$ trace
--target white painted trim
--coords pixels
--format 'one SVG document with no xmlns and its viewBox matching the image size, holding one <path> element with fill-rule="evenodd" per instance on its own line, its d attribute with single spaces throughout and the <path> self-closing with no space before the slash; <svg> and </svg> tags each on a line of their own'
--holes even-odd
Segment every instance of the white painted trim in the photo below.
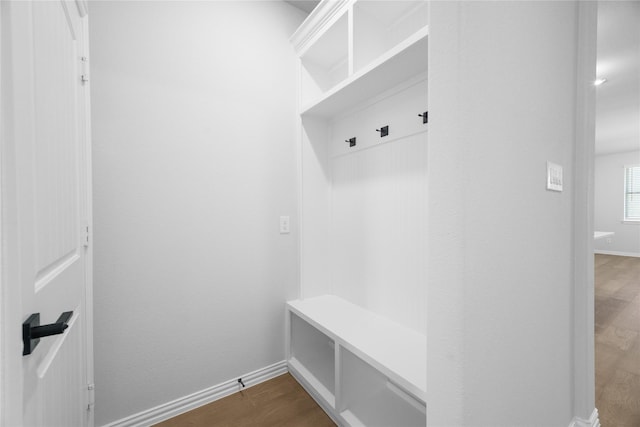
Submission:
<svg viewBox="0 0 640 427">
<path fill-rule="evenodd" d="M 332 125 L 337 121 L 341 120 L 360 111 L 365 110 L 407 89 L 417 85 L 429 79 L 426 71 L 418 74 L 381 93 L 377 94 L 370 98 L 350 108 L 349 108 L 330 118 L 329 121 Z"/>
<path fill-rule="evenodd" d="M 84 246 L 85 256 L 84 321 L 85 327 L 84 346 L 86 357 L 85 382 L 87 389 L 85 397 L 88 410 L 86 422 L 86 427 L 95 427 L 95 402 L 89 389 L 90 385 L 95 384 L 94 371 L 94 335 L 93 272 L 94 268 L 93 249 L 94 232 L 93 228 L 93 201 L 92 158 L 91 115 L 90 80 L 83 84 L 83 91 L 80 95 L 82 99 L 84 111 L 84 122 L 81 130 L 83 147 L 82 154 L 82 162 L 83 168 L 81 172 L 84 176 L 84 185 L 83 192 L 85 197 L 83 211 L 83 222 L 88 228 L 88 245 Z M 81 18 L 79 32 L 82 35 L 81 56 L 90 59 L 89 42 L 89 24 L 87 14 L 87 5 L 85 0 L 76 0 L 78 5 L 84 5 L 84 15 L 79 8 Z"/>
<path fill-rule="evenodd" d="M 102 427 L 146 427 L 166 420 L 240 391 L 237 377 L 242 378 L 247 388 L 253 386 L 288 372 L 287 362 L 283 360 L 274 364 L 246 374 L 240 375 L 232 379 L 189 395 L 113 422 Z"/>
<path fill-rule="evenodd" d="M 570 427 L 600 427 L 598 412 L 597 408 L 594 408 L 593 412 L 588 420 L 583 419 L 578 417 L 574 417 L 569 426 Z"/>
<path fill-rule="evenodd" d="M 304 376 L 296 370 L 294 366 L 289 365 L 289 372 L 296 380 L 323 410 L 338 426 L 349 425 L 341 418 L 336 409 L 332 407 L 316 389 L 316 388 L 311 385 Z"/>
<path fill-rule="evenodd" d="M 310 47 L 320 34 L 322 34 L 325 28 L 334 23 L 347 9 L 354 0 L 337 0 L 335 1 L 324 1 L 319 4 L 304 21 L 290 38 L 291 43 L 299 56 Z"/>
<path fill-rule="evenodd" d="M 78 12 L 81 18 L 85 17 L 88 13 L 88 5 L 86 0 L 75 0 L 76 5 L 78 10 Z"/>
<path fill-rule="evenodd" d="M 640 257 L 640 253 L 632 252 L 613 251 L 601 250 L 595 250 L 594 252 L 595 254 L 610 255 L 618 256 L 633 257 Z"/>
<path fill-rule="evenodd" d="M 0 321 L 4 317 L 6 300 L 4 288 L 5 284 L 3 277 L 4 256 L 3 223 L 4 218 L 3 211 L 4 180 L 0 172 Z M 4 343 L 5 333 L 4 329 L 7 327 L 3 321 L 0 327 L 0 427 L 5 426 L 4 417 L 4 405 L 5 407 L 4 397 L 6 393 L 4 377 L 5 371 L 5 358 Z M 4 102 L 0 102 L 0 165 L 2 165 L 4 156 L 4 128 L 5 124 L 4 113 Z M 0 60 L 4 63 L 2 44 L 0 42 Z M 3 12 L 3 8 L 0 4 L 0 29 L 1 27 Z M 3 77 L 2 68 L 0 65 L 0 88 L 2 88 L 2 79 Z M 0 41 L 5 36 L 0 32 Z"/>
<path fill-rule="evenodd" d="M 14 94 L 16 77 L 12 73 L 16 53 L 22 46 L 15 23 L 24 19 L 24 8 L 18 7 L 15 2 L 0 2 L 0 39 L 2 39 L 0 87 L 3 95 L 0 104 L 0 250 L 1 257 L 0 272 L 0 426 L 8 427 L 22 423 L 22 396 L 23 389 L 21 364 L 22 342 L 19 328 L 15 327 L 24 321 L 21 314 L 22 296 L 19 273 L 16 267 L 18 248 L 16 196 L 15 192 L 17 176 L 15 157 L 15 122 Z"/>
<path fill-rule="evenodd" d="M 595 322 L 594 309 L 594 228 L 595 132 L 595 86 L 591 83 L 595 80 L 597 37 L 597 2 L 576 2 L 578 23 L 577 38 L 575 106 L 574 161 L 573 227 L 572 251 L 573 257 L 572 291 L 573 295 L 572 320 L 572 373 L 573 379 L 572 394 L 574 421 L 578 416 L 585 417 L 595 408 L 595 377 L 594 326 Z"/>
<path fill-rule="evenodd" d="M 298 283 L 302 284 L 302 256 L 301 256 L 303 244 L 302 229 L 303 220 L 302 209 L 303 204 L 302 181 L 303 174 L 302 167 L 302 149 L 303 133 L 302 122 L 299 113 L 301 109 L 301 94 L 299 89 L 301 86 L 301 75 L 302 65 L 299 56 L 296 60 L 296 110 L 293 118 L 295 125 L 295 131 L 293 140 L 296 171 L 296 211 L 298 220 L 296 225 L 297 229 L 296 252 L 296 262 L 297 270 L 296 275 Z M 301 286 L 296 286 L 296 292 L 294 295 L 297 300 L 301 297 Z M 288 349 L 289 343 L 285 342 L 286 347 L 285 352 Z M 288 353 L 285 359 L 289 359 Z"/>
</svg>

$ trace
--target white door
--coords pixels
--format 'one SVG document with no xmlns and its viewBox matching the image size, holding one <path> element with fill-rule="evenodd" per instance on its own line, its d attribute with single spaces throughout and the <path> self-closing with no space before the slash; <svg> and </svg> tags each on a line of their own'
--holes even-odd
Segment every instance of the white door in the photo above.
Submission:
<svg viewBox="0 0 640 427">
<path fill-rule="evenodd" d="M 4 426 L 47 426 L 64 427 L 92 425 L 92 390 L 91 293 L 91 252 L 88 240 L 90 221 L 90 169 L 88 97 L 88 83 L 83 81 L 86 76 L 87 38 L 87 20 L 84 5 L 69 1 L 2 1 L 2 158 L 3 322 L 2 356 L 3 360 L 2 417 Z M 35 313 L 39 313 L 41 325 L 55 323 L 62 312 L 71 312 L 63 333 L 42 338 L 29 355 L 23 355 L 22 323 Z"/>
</svg>

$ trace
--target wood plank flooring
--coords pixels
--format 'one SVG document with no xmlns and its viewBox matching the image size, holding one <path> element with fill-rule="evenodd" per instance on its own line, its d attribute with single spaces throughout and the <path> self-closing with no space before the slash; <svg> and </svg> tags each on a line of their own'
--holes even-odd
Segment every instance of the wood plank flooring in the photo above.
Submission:
<svg viewBox="0 0 640 427">
<path fill-rule="evenodd" d="M 625 257 L 606 255 L 595 255 L 595 341 L 596 377 L 596 405 L 602 427 L 640 427 L 640 258 Z"/>
<path fill-rule="evenodd" d="M 191 411 L 156 425 L 156 427 L 268 427 L 336 427 L 331 420 L 290 374 L 285 374 Z"/>
</svg>

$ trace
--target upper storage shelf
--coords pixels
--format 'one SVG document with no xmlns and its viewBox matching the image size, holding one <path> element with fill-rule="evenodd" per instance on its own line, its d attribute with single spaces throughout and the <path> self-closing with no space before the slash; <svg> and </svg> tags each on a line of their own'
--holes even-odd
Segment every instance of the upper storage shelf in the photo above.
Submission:
<svg viewBox="0 0 640 427">
<path fill-rule="evenodd" d="M 428 18 L 428 3 L 424 1 L 369 1 L 363 0 L 356 2 L 353 6 L 353 52 L 354 72 L 365 68 L 372 62 L 397 46 L 417 32 L 427 26 Z"/>
<path fill-rule="evenodd" d="M 301 56 L 301 85 L 306 95 L 314 97 L 320 96 L 340 82 L 347 78 L 349 69 L 347 40 L 348 36 L 348 17 L 345 13 Z"/>
<path fill-rule="evenodd" d="M 301 60 L 301 114 L 327 117 L 334 116 L 406 80 L 427 70 L 428 54 L 428 3 L 423 0 L 339 0 L 324 2 L 315 10 L 292 37 Z"/>
<path fill-rule="evenodd" d="M 330 117 L 348 109 L 377 94 L 381 93 L 414 76 L 427 71 L 427 28 L 424 28 L 407 40 L 382 55 L 366 67 L 355 73 L 301 108 L 300 114 Z"/>
</svg>

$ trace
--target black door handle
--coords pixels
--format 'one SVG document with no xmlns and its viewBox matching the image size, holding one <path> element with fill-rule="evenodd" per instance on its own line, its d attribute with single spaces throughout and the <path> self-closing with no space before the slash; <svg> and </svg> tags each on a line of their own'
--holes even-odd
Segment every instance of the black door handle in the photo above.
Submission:
<svg viewBox="0 0 640 427">
<path fill-rule="evenodd" d="M 31 354 L 40 341 L 40 338 L 48 336 L 62 334 L 68 327 L 68 323 L 74 311 L 69 311 L 61 314 L 56 322 L 56 323 L 40 326 L 40 313 L 34 313 L 22 324 L 23 340 L 23 355 Z"/>
</svg>

